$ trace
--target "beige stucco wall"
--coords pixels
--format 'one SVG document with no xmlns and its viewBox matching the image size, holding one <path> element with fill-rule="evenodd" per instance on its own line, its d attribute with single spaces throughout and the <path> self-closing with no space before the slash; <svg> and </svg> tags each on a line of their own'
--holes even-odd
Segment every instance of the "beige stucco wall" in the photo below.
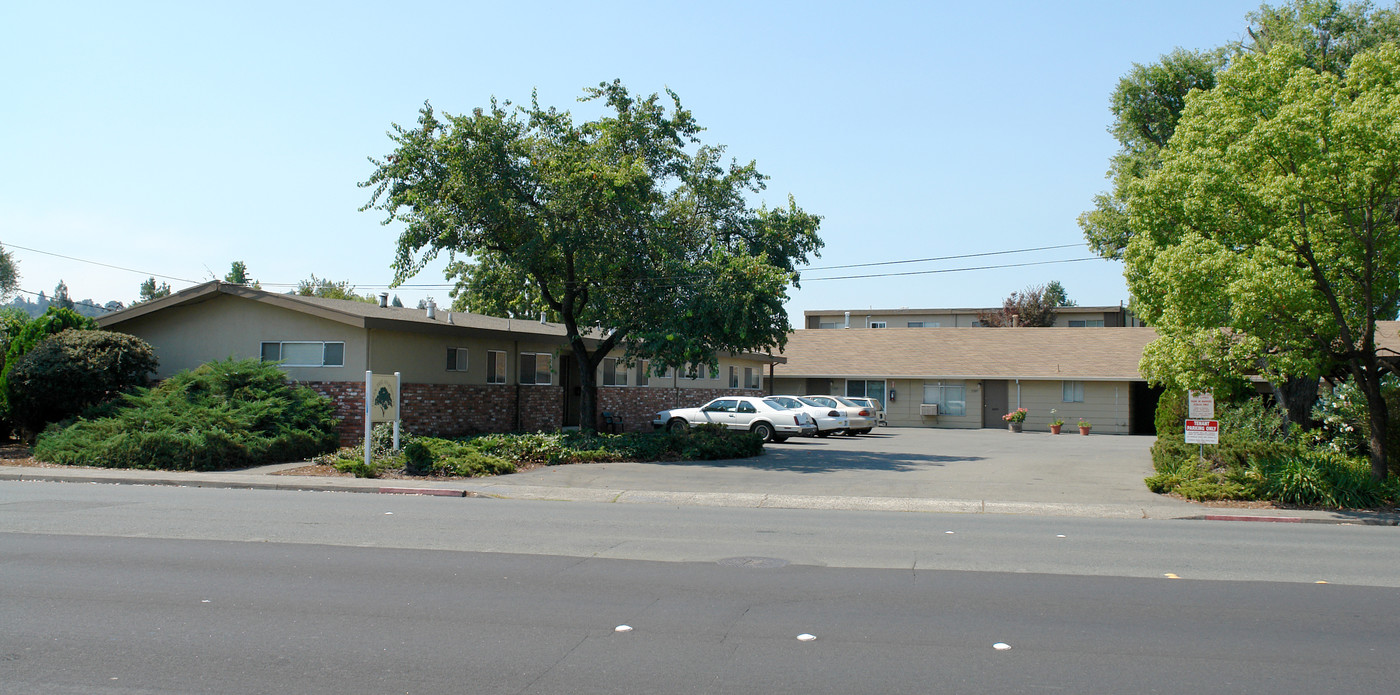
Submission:
<svg viewBox="0 0 1400 695">
<path fill-rule="evenodd" d="M 157 378 L 164 378 L 214 359 L 260 357 L 262 341 L 337 341 L 345 343 L 344 367 L 286 368 L 290 378 L 304 381 L 335 381 L 362 380 L 366 362 L 366 338 L 364 329 L 227 295 L 218 295 L 198 304 L 174 307 L 122 323 L 115 330 L 140 337 L 154 347 L 160 362 Z"/>
<path fill-rule="evenodd" d="M 1024 429 L 1038 431 L 1048 431 L 1049 421 L 1057 416 L 1064 421 L 1066 430 L 1073 431 L 1080 417 L 1092 422 L 1092 432 L 1104 434 L 1126 434 L 1130 432 L 1129 382 L 1084 381 L 1084 402 L 1063 402 L 1063 381 L 1031 381 L 1021 380 L 1020 385 L 1020 406 L 1029 409 Z M 1008 386 L 1009 409 L 1017 408 L 1017 382 L 1011 381 Z"/>
<path fill-rule="evenodd" d="M 520 341 L 500 338 L 489 338 L 410 333 L 395 331 L 371 330 L 371 362 L 376 373 L 391 373 L 398 370 L 404 383 L 483 385 L 487 383 L 488 352 L 494 350 L 506 352 L 506 384 L 517 384 L 520 353 L 547 353 L 553 355 L 552 384 L 560 384 L 558 374 L 561 367 L 556 343 Z M 464 371 L 447 371 L 447 357 L 448 347 L 468 349 L 468 369 Z M 572 368 L 571 362 L 566 368 Z"/>
</svg>

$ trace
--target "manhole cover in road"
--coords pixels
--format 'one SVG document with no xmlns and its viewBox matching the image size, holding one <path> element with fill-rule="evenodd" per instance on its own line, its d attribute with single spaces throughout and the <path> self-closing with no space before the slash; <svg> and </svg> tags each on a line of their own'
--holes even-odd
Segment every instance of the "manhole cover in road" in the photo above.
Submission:
<svg viewBox="0 0 1400 695">
<path fill-rule="evenodd" d="M 759 557 L 734 557 L 721 560 L 716 564 L 728 567 L 734 567 L 760 569 L 778 568 L 788 565 L 788 561 L 779 558 Z"/>
</svg>

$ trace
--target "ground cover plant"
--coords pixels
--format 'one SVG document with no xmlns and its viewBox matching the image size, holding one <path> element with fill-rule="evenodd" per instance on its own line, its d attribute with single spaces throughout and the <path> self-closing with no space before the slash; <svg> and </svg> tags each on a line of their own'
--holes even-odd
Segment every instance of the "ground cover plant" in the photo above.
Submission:
<svg viewBox="0 0 1400 695">
<path fill-rule="evenodd" d="M 370 465 L 365 464 L 363 447 L 347 447 L 333 453 L 318 457 L 314 461 L 360 477 L 377 477 L 396 472 L 416 476 L 474 477 L 512 473 L 523 467 L 585 463 L 632 461 L 717 460 L 753 457 L 762 453 L 764 443 L 753 433 L 729 430 L 717 425 L 702 425 L 680 433 L 665 432 L 612 434 L 570 431 L 566 432 L 488 434 L 457 439 L 449 439 L 401 434 L 400 451 L 392 450 L 392 431 L 388 425 L 379 425 L 372 432 Z"/>
<path fill-rule="evenodd" d="M 1151 451 L 1155 474 L 1144 481 L 1153 492 L 1176 494 L 1196 501 L 1266 501 L 1294 506 L 1351 509 L 1390 507 L 1400 503 L 1400 478 L 1393 474 L 1383 481 L 1374 480 L 1366 444 L 1364 396 L 1344 382 L 1322 398 L 1313 413 L 1322 426 L 1311 431 L 1286 426 L 1281 411 L 1271 403 L 1251 397 L 1220 404 L 1220 445 L 1185 444 L 1181 422 L 1185 411 L 1180 392 L 1164 392 L 1158 411 L 1158 438 Z M 1386 399 L 1400 399 L 1400 383 L 1392 383 Z"/>
<path fill-rule="evenodd" d="M 33 453 L 38 460 L 51 463 L 122 468 L 193 470 L 217 470 L 304 459 L 334 449 L 338 441 L 333 406 L 327 398 L 305 387 L 293 386 L 275 364 L 232 359 L 210 363 L 172 376 L 153 389 L 142 389 L 88 410 L 75 419 L 51 425 L 38 438 Z"/>
</svg>

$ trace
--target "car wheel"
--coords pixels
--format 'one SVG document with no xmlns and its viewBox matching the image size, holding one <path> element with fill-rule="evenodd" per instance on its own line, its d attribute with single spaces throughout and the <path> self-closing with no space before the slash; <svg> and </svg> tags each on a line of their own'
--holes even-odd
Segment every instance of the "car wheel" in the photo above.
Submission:
<svg viewBox="0 0 1400 695">
<path fill-rule="evenodd" d="M 771 424 L 763 422 L 759 422 L 753 426 L 751 431 L 759 436 L 763 441 L 767 442 L 774 441 L 774 430 Z"/>
<path fill-rule="evenodd" d="M 674 418 L 668 422 L 667 428 L 670 433 L 681 433 L 687 431 L 689 427 L 689 423 L 685 420 L 681 418 Z"/>
</svg>

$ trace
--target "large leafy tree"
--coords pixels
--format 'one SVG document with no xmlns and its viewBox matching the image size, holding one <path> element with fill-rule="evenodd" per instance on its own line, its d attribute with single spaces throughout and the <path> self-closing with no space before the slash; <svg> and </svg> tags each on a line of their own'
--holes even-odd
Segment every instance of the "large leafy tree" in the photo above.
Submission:
<svg viewBox="0 0 1400 695">
<path fill-rule="evenodd" d="M 1105 258 L 1120 259 L 1133 231 L 1127 215 L 1132 184 L 1159 168 L 1162 150 L 1172 138 L 1191 90 L 1209 91 L 1216 86 L 1216 75 L 1240 55 L 1262 55 L 1283 46 L 1293 50 L 1307 67 L 1343 76 L 1354 55 L 1400 38 L 1400 14 L 1393 8 L 1375 9 L 1368 1 L 1343 4 L 1334 0 L 1291 0 L 1275 7 L 1265 6 L 1248 15 L 1247 39 L 1204 51 L 1176 50 L 1147 65 L 1135 64 L 1113 90 L 1110 103 L 1115 122 L 1109 129 L 1121 146 L 1110 162 L 1111 189 L 1094 197 L 1094 208 L 1080 215 L 1079 223 L 1091 248 Z"/>
<path fill-rule="evenodd" d="M 723 162 L 724 148 L 699 142 L 700 127 L 675 93 L 635 97 L 617 80 L 586 90 L 581 100 L 601 106 L 604 116 L 578 123 L 569 112 L 541 107 L 535 98 L 527 108 L 496 102 L 465 115 L 439 115 L 425 104 L 415 128 L 392 127 L 393 150 L 362 185 L 373 190 L 370 206 L 387 212 L 385 223 L 404 223 L 395 262 L 396 282 L 402 282 L 443 251 L 451 257 L 457 308 L 509 316 L 546 317 L 563 323 L 582 390 L 582 426 L 592 429 L 596 422 L 596 370 L 603 357 L 621 348 L 630 356 L 672 366 L 712 362 L 717 351 L 781 349 L 790 328 L 783 306 L 789 285 L 798 282 L 797 268 L 820 249 L 819 218 L 800 209 L 790 196 L 785 206 L 753 208 L 748 199 L 764 189 L 766 180 L 753 163 Z"/>
<path fill-rule="evenodd" d="M 6 300 L 17 291 L 20 278 L 17 265 L 14 260 L 12 254 L 0 246 L 0 301 Z"/>
<path fill-rule="evenodd" d="M 1126 276 L 1138 310 L 1161 336 L 1145 352 L 1143 367 L 1149 378 L 1197 388 L 1256 372 L 1276 384 L 1295 377 L 1316 384 L 1318 375 L 1350 375 L 1368 401 L 1373 475 L 1386 476 L 1386 409 L 1380 381 L 1387 368 L 1376 356 L 1376 321 L 1395 318 L 1400 293 L 1400 129 L 1400 47 L 1390 43 L 1353 57 L 1342 75 L 1315 66 L 1307 53 L 1290 45 L 1239 57 L 1220 75 L 1217 88 L 1191 95 L 1158 169 L 1133 185 L 1128 211 L 1133 233 L 1125 251 Z"/>
</svg>

